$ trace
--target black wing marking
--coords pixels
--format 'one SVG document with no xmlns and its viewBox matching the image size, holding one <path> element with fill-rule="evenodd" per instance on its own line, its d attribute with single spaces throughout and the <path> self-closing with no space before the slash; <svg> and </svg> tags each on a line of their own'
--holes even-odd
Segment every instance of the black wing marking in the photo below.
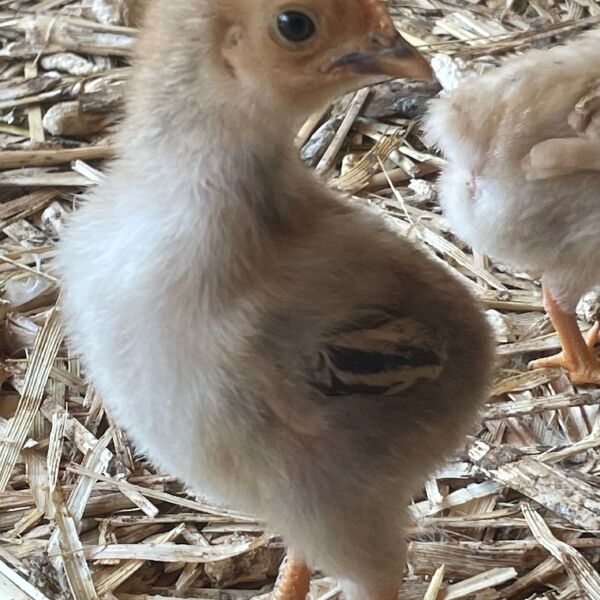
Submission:
<svg viewBox="0 0 600 600">
<path fill-rule="evenodd" d="M 444 344 L 413 319 L 392 319 L 373 327 L 359 328 L 338 333 L 327 340 L 318 351 L 318 355 L 311 373 L 311 384 L 322 394 L 331 396 L 350 395 L 391 395 L 407 389 L 419 380 L 439 378 L 443 370 L 445 358 Z"/>
</svg>

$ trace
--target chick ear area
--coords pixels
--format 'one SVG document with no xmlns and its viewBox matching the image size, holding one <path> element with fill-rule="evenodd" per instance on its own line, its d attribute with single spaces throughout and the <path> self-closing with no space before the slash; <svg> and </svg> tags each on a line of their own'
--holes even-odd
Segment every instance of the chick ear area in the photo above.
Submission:
<svg viewBox="0 0 600 600">
<path fill-rule="evenodd" d="M 233 25 L 229 26 L 225 33 L 224 40 L 224 47 L 226 50 L 230 50 L 238 48 L 241 44 L 243 40 L 245 34 L 244 30 L 242 26 L 238 24 Z"/>
</svg>

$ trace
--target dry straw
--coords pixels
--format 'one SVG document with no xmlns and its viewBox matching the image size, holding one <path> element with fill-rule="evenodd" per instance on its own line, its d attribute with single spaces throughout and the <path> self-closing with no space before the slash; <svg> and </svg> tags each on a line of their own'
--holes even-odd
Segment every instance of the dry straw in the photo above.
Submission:
<svg viewBox="0 0 600 600">
<path fill-rule="evenodd" d="M 82 377 L 78 362 L 63 342 L 51 258 L 66 213 L 76 206 L 79 192 L 98 182 L 112 150 L 111 127 L 120 117 L 138 7 L 129 0 L 1 0 L 0 5 L 0 309 L 2 345 L 0 408 L 0 597 L 18 600 L 85 599 L 135 600 L 169 598 L 223 599 L 268 598 L 283 554 L 279 539 L 248 518 L 207 504 L 167 474 L 157 472 L 135 449 Z M 406 236 L 452 268 L 486 303 L 497 334 L 499 355 L 497 378 L 480 426 L 462 453 L 429 480 L 410 508 L 414 520 L 403 599 L 568 600 L 599 597 L 600 521 L 599 452 L 600 441 L 599 390 L 574 388 L 559 370 L 526 371 L 528 357 L 559 346 L 543 311 L 539 286 L 526 275 L 472 253 L 449 234 L 438 210 L 432 178 L 443 163 L 421 138 L 416 118 L 436 87 L 396 82 L 349 95 L 307 121 L 296 140 L 308 162 L 332 184 L 351 194 L 350 202 L 370 203 L 400 236 Z M 395 0 L 389 3 L 397 26 L 409 40 L 431 52 L 450 80 L 497 62 L 505 55 L 563 40 L 600 21 L 600 5 L 590 0 Z M 315 576 L 312 597 L 326 600 L 339 594 L 333 581 Z M 599 303 L 593 296 L 587 306 L 588 316 Z"/>
</svg>

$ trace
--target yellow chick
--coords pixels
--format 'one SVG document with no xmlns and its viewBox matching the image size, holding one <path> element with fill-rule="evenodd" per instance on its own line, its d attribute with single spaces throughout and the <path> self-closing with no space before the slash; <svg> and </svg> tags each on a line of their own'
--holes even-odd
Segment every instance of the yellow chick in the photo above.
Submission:
<svg viewBox="0 0 600 600">
<path fill-rule="evenodd" d="M 283 535 L 293 552 L 275 597 L 290 600 L 306 596 L 311 566 L 340 579 L 347 600 L 391 600 L 398 595 L 405 559 L 406 505 L 427 474 L 449 455 L 474 423 L 490 377 L 491 349 L 488 327 L 474 299 L 448 271 L 390 232 L 379 219 L 332 191 L 302 165 L 294 145 L 294 124 L 339 94 L 385 76 L 430 77 L 429 65 L 398 33 L 378 0 L 157 0 L 151 4 L 139 45 L 126 116 L 119 136 L 117 156 L 105 178 L 70 221 L 58 252 L 66 326 L 88 373 L 116 418 L 153 461 L 214 500 L 258 516 Z"/>
</svg>

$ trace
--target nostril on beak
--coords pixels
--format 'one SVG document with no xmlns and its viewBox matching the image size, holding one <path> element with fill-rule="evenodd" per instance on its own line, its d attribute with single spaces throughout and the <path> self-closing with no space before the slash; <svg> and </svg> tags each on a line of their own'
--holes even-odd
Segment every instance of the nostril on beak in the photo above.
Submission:
<svg viewBox="0 0 600 600">
<path fill-rule="evenodd" d="M 396 36 L 392 36 L 382 31 L 374 31 L 369 34 L 370 41 L 374 48 L 389 49 L 395 45 L 396 41 Z"/>
</svg>

